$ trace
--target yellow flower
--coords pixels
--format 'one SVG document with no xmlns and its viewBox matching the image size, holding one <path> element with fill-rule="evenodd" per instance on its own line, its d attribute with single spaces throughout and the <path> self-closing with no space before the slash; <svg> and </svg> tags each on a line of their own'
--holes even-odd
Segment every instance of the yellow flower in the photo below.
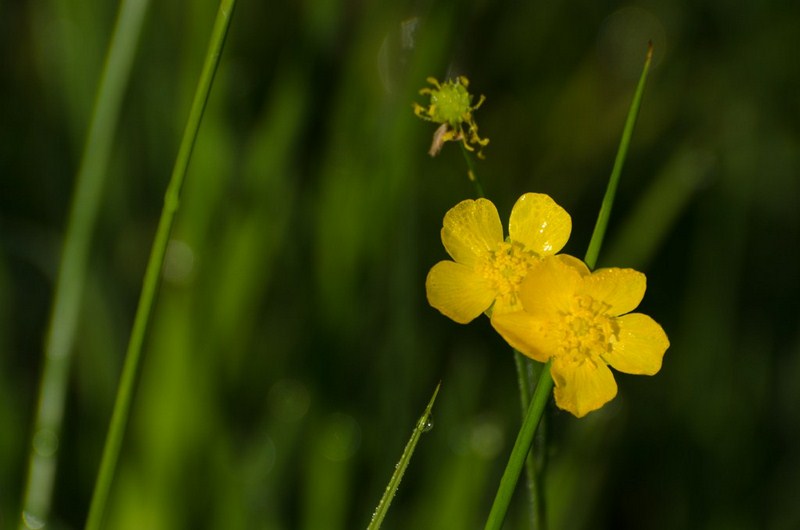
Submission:
<svg viewBox="0 0 800 530">
<path fill-rule="evenodd" d="M 518 199 L 511 212 L 508 239 L 503 240 L 503 230 L 498 213 L 493 203 L 485 199 L 463 201 L 448 211 L 444 218 L 441 238 L 446 250 L 455 261 L 443 261 L 436 264 L 427 275 L 426 288 L 429 304 L 458 323 L 467 323 L 491 308 L 493 314 L 523 309 L 517 296 L 519 287 L 529 270 L 541 257 L 554 254 L 564 246 L 571 232 L 571 218 L 567 212 L 545 194 L 527 193 Z"/>
<path fill-rule="evenodd" d="M 520 287 L 520 298 L 524 311 L 493 315 L 492 324 L 511 346 L 537 361 L 545 362 L 552 358 L 551 372 L 555 385 L 555 399 L 558 406 L 579 417 L 599 408 L 616 396 L 617 386 L 608 365 L 623 373 L 653 375 L 660 370 L 663 356 L 670 343 L 661 326 L 648 316 L 640 313 L 630 313 L 640 304 L 646 289 L 646 277 L 633 269 L 608 268 L 590 272 L 583 262 L 566 254 L 543 259 L 535 264 Z"/>
<path fill-rule="evenodd" d="M 488 144 L 490 140 L 480 138 L 478 134 L 478 127 L 471 113 L 481 106 L 486 98 L 482 95 L 473 107 L 472 102 L 473 97 L 467 90 L 469 83 L 466 77 L 461 76 L 456 79 L 440 83 L 437 79 L 430 77 L 426 80 L 435 88 L 422 88 L 419 93 L 423 95 L 430 94 L 430 103 L 426 108 L 414 102 L 414 113 L 424 120 L 442 124 L 435 132 L 429 154 L 435 157 L 446 141 L 461 141 L 465 148 L 470 151 L 474 151 L 473 144 L 479 148 L 477 156 L 483 158 L 481 148 Z"/>
</svg>

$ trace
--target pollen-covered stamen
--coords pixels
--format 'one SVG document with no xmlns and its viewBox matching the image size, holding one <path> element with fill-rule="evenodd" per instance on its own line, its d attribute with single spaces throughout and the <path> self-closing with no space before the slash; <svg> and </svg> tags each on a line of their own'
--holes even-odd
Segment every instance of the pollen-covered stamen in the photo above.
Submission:
<svg viewBox="0 0 800 530">
<path fill-rule="evenodd" d="M 445 141 L 459 141 L 469 151 L 474 151 L 478 146 L 478 157 L 483 158 L 481 149 L 487 145 L 490 140 L 479 137 L 477 125 L 472 114 L 485 101 L 485 97 L 481 95 L 476 105 L 472 105 L 473 95 L 468 92 L 469 83 L 466 77 L 461 76 L 455 79 L 440 83 L 434 78 L 430 77 L 426 80 L 431 84 L 433 88 L 425 88 L 419 91 L 420 95 L 428 95 L 430 99 L 429 106 L 425 107 L 417 103 L 413 104 L 415 114 L 424 120 L 442 124 L 434 137 L 430 152 L 433 157 L 438 152 Z"/>
<path fill-rule="evenodd" d="M 559 327 L 558 334 L 560 338 L 561 354 L 578 363 L 589 361 L 601 361 L 603 354 L 611 352 L 614 343 L 618 340 L 619 328 L 614 319 L 608 316 L 609 305 L 584 295 L 576 297 L 569 311 L 564 314 Z"/>
<path fill-rule="evenodd" d="M 490 252 L 488 258 L 480 271 L 484 277 L 490 281 L 493 289 L 497 292 L 495 307 L 502 306 L 510 310 L 515 309 L 521 309 L 521 305 L 518 299 L 520 284 L 537 258 L 536 254 L 525 249 L 522 244 L 514 242 L 501 242 L 494 251 Z"/>
</svg>

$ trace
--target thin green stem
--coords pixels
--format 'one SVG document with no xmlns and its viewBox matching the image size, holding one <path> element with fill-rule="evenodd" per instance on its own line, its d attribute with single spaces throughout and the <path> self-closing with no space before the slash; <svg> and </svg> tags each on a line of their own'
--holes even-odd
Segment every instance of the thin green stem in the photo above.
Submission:
<svg viewBox="0 0 800 530">
<path fill-rule="evenodd" d="M 536 446 L 528 453 L 525 463 L 526 484 L 529 497 L 529 502 L 531 513 L 532 529 L 537 530 L 544 530 L 545 508 L 542 492 L 542 471 L 544 460 L 544 454 L 535 455 Z M 513 350 L 519 388 L 522 420 L 529 407 L 533 381 L 536 379 L 531 371 L 534 363 L 518 351 Z M 541 369 L 542 364 L 536 363 Z"/>
<path fill-rule="evenodd" d="M 438 383 L 432 396 L 422 416 L 418 419 L 411 436 L 405 447 L 400 459 L 382 497 L 379 502 L 373 515 L 367 530 L 378 530 L 384 519 L 405 472 L 409 464 L 417 444 L 422 434 L 430 429 L 432 424 L 430 419 L 432 408 L 438 394 L 441 383 Z"/>
<path fill-rule="evenodd" d="M 485 527 L 486 530 L 499 530 L 502 526 L 523 465 L 530 450 L 536 430 L 553 386 L 549 360 L 542 370 L 523 424 L 520 430 L 503 476 Z M 598 219 L 584 260 L 591 270 L 595 267 L 615 196 L 617 186 L 638 112 L 652 56 L 652 44 L 649 44 L 643 71 L 629 111 L 618 152 Z"/>
<path fill-rule="evenodd" d="M 75 183 L 75 189 L 69 213 L 48 327 L 44 343 L 44 358 L 22 507 L 22 517 L 18 528 L 39 528 L 46 523 L 50 510 L 58 453 L 58 442 L 63 420 L 64 406 L 72 349 L 87 271 L 88 256 L 104 183 L 107 173 L 108 160 L 118 121 L 120 107 L 128 82 L 133 61 L 149 0 L 122 0 L 108 49 L 95 100 L 85 145 Z"/>
<path fill-rule="evenodd" d="M 595 268 L 609 220 L 617 188 L 638 114 L 652 58 L 653 48 L 649 42 L 644 66 L 630 107 L 610 178 L 587 252 L 584 260 L 591 270 Z"/>
<path fill-rule="evenodd" d="M 532 514 L 533 528 L 537 530 L 545 530 L 544 524 L 545 516 L 540 473 L 537 472 L 537 464 L 533 452 L 529 452 L 525 462 L 527 487 L 529 495 L 529 502 Z M 529 407 L 530 394 L 534 379 L 527 368 L 530 361 L 520 353 L 514 350 L 514 356 L 521 402 L 521 410 L 523 414 Z M 475 187 L 477 198 L 485 198 L 484 190 L 470 153 L 463 144 L 459 143 L 463 155 L 468 168 L 468 177 Z"/>
<path fill-rule="evenodd" d="M 475 187 L 476 195 L 480 198 L 485 198 L 484 190 L 478 175 L 475 169 L 474 164 L 469 152 L 461 142 L 458 142 L 461 148 L 461 150 L 468 168 L 468 177 Z"/>
<path fill-rule="evenodd" d="M 542 371 L 524 420 L 517 437 L 508 463 L 504 472 L 491 510 L 485 526 L 485 530 L 499 530 L 502 526 L 514 491 L 531 446 L 534 434 L 551 393 L 553 383 L 550 373 L 550 362 L 548 361 Z"/>
<path fill-rule="evenodd" d="M 164 205 L 147 266 L 142 289 L 124 364 L 114 408 L 85 528 L 89 530 L 100 529 L 114 475 L 129 414 L 136 380 L 141 360 L 142 347 L 157 289 L 170 233 L 179 204 L 180 194 L 194 145 L 224 44 L 236 0 L 222 0 L 214 23 L 209 46 L 171 178 L 165 196 Z"/>
</svg>

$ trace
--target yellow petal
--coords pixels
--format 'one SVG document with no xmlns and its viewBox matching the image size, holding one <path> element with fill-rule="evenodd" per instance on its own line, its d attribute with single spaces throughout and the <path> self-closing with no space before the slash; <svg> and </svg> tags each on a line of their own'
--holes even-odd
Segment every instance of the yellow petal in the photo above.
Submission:
<svg viewBox="0 0 800 530">
<path fill-rule="evenodd" d="M 526 193 L 517 201 L 512 209 L 509 225 L 509 235 L 512 241 L 520 242 L 525 245 L 526 249 L 534 252 L 541 256 L 554 254 L 561 250 L 568 240 L 571 232 L 571 218 L 567 212 L 546 194 L 532 193 Z"/>
<path fill-rule="evenodd" d="M 546 362 L 559 346 L 547 332 L 551 327 L 544 321 L 532 317 L 530 313 L 523 311 L 509 313 L 493 314 L 491 320 L 492 325 L 505 340 L 515 349 L 529 357 L 541 362 Z"/>
<path fill-rule="evenodd" d="M 653 375 L 660 370 L 664 353 L 669 346 L 669 341 L 661 326 L 650 317 L 640 313 L 632 313 L 615 319 L 619 326 L 619 340 L 613 345 L 612 352 L 603 356 L 605 361 L 619 371 L 632 374 Z"/>
<path fill-rule="evenodd" d="M 489 314 L 490 317 L 497 314 L 516 312 L 525 310 L 524 309 L 521 302 L 517 296 L 504 296 L 499 294 L 494 303 Z"/>
<path fill-rule="evenodd" d="M 520 285 L 520 296 L 524 309 L 538 318 L 545 319 L 554 318 L 560 312 L 565 312 L 570 310 L 574 294 L 580 287 L 582 283 L 582 278 L 579 270 L 563 261 L 560 257 L 550 256 L 542 259 L 533 265 Z"/>
<path fill-rule="evenodd" d="M 503 241 L 503 235 L 502 226 L 496 208 L 493 203 L 485 199 L 462 201 L 445 214 L 441 235 L 442 241 L 447 251 L 456 262 L 469 266 L 473 266 L 490 251 L 495 249 L 498 244 Z"/>
<path fill-rule="evenodd" d="M 646 279 L 645 275 L 632 269 L 611 268 L 597 270 L 584 280 L 584 292 L 597 301 L 601 301 L 611 306 L 607 313 L 612 316 L 618 316 L 634 310 L 642 300 L 646 289 Z"/>
<path fill-rule="evenodd" d="M 566 254 L 559 254 L 555 257 L 560 260 L 566 265 L 574 269 L 582 276 L 587 276 L 591 274 L 591 272 L 586 264 L 581 260 L 570 255 Z"/>
<path fill-rule="evenodd" d="M 555 385 L 555 400 L 558 407 L 570 412 L 577 417 L 581 417 L 588 413 L 601 407 L 615 397 L 617 392 L 617 386 L 612 373 L 605 364 L 589 360 L 578 362 L 558 356 L 551 365 L 551 372 Z"/>
<path fill-rule="evenodd" d="M 430 271 L 426 280 L 426 287 L 428 303 L 446 316 L 459 323 L 468 323 L 490 307 L 496 295 L 484 278 L 476 273 L 469 267 L 450 261 L 443 261 L 436 264 Z"/>
</svg>

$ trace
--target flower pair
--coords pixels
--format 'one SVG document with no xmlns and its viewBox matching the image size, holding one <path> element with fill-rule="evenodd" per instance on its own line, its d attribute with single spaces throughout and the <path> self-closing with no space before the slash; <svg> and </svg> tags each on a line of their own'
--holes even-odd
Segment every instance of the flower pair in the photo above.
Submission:
<svg viewBox="0 0 800 530">
<path fill-rule="evenodd" d="M 440 261 L 428 273 L 426 287 L 429 304 L 458 323 L 468 323 L 484 312 L 491 318 L 492 325 L 511 346 L 541 363 L 552 359 L 551 372 L 555 385 L 555 404 L 578 417 L 597 409 L 615 397 L 618 388 L 608 365 L 624 373 L 651 375 L 659 372 L 663 355 L 670 343 L 663 330 L 650 316 L 631 312 L 641 303 L 646 287 L 645 275 L 631 269 L 609 268 L 591 272 L 582 261 L 567 255 L 556 255 L 566 243 L 571 231 L 571 217 L 546 194 L 526 193 L 516 202 L 511 213 L 508 238 L 504 240 L 502 226 L 495 206 L 485 199 L 463 201 L 446 213 L 441 234 L 443 244 L 454 261 Z"/>
</svg>

